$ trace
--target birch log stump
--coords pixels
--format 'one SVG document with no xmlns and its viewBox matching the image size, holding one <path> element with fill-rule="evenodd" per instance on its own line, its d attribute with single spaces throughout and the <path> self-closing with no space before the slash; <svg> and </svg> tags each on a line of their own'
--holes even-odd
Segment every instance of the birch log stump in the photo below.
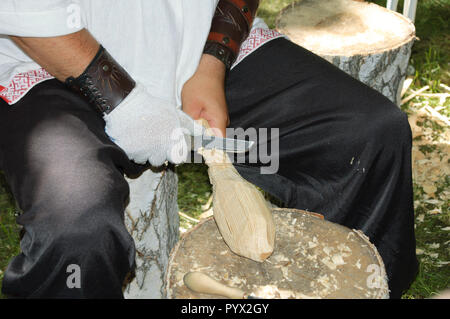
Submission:
<svg viewBox="0 0 450 319">
<path fill-rule="evenodd" d="M 413 23 L 402 15 L 372 3 L 352 0 L 301 0 L 290 5 L 283 9 L 277 19 L 276 26 L 279 31 L 287 35 L 292 41 L 324 58 L 355 78 L 380 92 L 396 104 L 400 105 L 400 94 L 415 37 L 415 28 Z"/>
<path fill-rule="evenodd" d="M 256 262 L 247 258 L 243 258 L 232 252 L 223 239 L 212 217 L 204 220 L 184 234 L 171 253 L 166 281 L 167 298 L 183 299 L 214 298 L 243 298 L 243 293 L 267 299 L 384 299 L 389 297 L 386 273 L 384 263 L 376 248 L 363 233 L 325 220 L 318 214 L 294 209 L 272 208 L 276 233 L 274 253 L 263 262 Z M 185 275 L 192 272 L 200 272 L 229 287 L 225 289 L 199 275 Z"/>
<path fill-rule="evenodd" d="M 130 201 L 126 209 L 125 216 L 126 225 L 135 242 L 137 252 L 135 278 L 129 283 L 124 292 L 125 298 L 132 299 L 154 299 L 165 298 L 164 287 L 164 279 L 168 263 L 169 253 L 179 239 L 179 222 L 177 200 L 177 174 L 171 169 L 167 168 L 158 173 L 148 169 L 138 179 L 127 179 L 130 186 Z"/>
</svg>

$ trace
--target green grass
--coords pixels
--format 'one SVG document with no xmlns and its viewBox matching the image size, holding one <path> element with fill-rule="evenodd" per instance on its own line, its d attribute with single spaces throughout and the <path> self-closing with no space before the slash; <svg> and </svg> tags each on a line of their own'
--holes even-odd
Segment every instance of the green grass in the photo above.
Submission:
<svg viewBox="0 0 450 319">
<path fill-rule="evenodd" d="M 3 174 L 0 173 L 0 282 L 3 278 L 3 273 L 10 259 L 14 256 L 18 254 L 20 250 L 19 245 L 19 228 L 15 222 L 15 202 L 6 184 Z M 2 298 L 1 293 L 0 298 Z M 1 288 L 1 281 L 0 286 Z"/>
<path fill-rule="evenodd" d="M 410 288 L 404 295 L 403 298 L 420 298 L 429 297 L 439 293 L 450 286 L 450 265 L 442 265 L 439 263 L 450 261 L 449 237 L 449 231 L 442 229 L 450 225 L 450 200 L 447 199 L 446 203 L 441 208 L 442 212 L 439 214 L 428 214 L 432 209 L 437 208 L 433 205 L 422 202 L 415 207 L 416 227 L 416 245 L 419 252 L 418 257 L 421 263 L 419 273 L 415 281 Z M 437 183 L 438 190 L 435 194 L 439 195 L 442 191 L 450 189 L 450 176 L 447 176 Z M 423 190 L 415 183 L 415 197 L 420 198 L 423 194 Z M 435 247 L 438 243 L 439 247 Z"/>
<path fill-rule="evenodd" d="M 257 15 L 265 20 L 265 21 L 269 27 L 274 28 L 275 28 L 275 23 L 279 13 L 281 9 L 294 2 L 296 2 L 293 0 L 262 0 Z"/>
<path fill-rule="evenodd" d="M 206 205 L 208 200 L 212 193 L 212 188 L 209 182 L 209 179 L 207 171 L 208 167 L 204 164 L 184 164 L 177 167 L 176 171 L 179 178 L 178 189 L 178 202 L 179 210 L 196 219 L 199 219 L 200 215 L 204 212 L 203 205 Z M 188 220 L 182 216 L 180 216 L 180 225 L 181 229 L 188 229 L 194 225 L 192 221 Z"/>
<path fill-rule="evenodd" d="M 423 189 L 415 183 L 414 190 L 415 207 L 417 248 L 424 253 L 418 255 L 421 263 L 419 274 L 409 290 L 404 294 L 403 298 L 428 298 L 448 287 L 450 283 L 450 267 L 441 263 L 450 261 L 449 232 L 442 229 L 450 226 L 449 199 L 440 208 L 442 212 L 438 214 L 427 213 L 436 206 L 422 202 L 424 193 Z M 414 45 L 411 58 L 411 62 L 415 70 L 413 88 L 416 89 L 428 85 L 433 92 L 444 92 L 438 84 L 443 83 L 449 86 L 450 78 L 450 31 L 449 27 L 450 15 L 450 0 L 420 0 L 418 6 L 416 20 L 417 35 L 420 39 Z M 179 179 L 179 192 L 178 203 L 181 211 L 194 218 L 198 218 L 211 193 L 211 187 L 209 183 L 206 166 L 202 164 L 184 164 L 177 168 Z M 3 177 L 0 172 L 0 281 L 9 260 L 19 252 L 19 231 L 15 221 L 15 207 L 13 198 L 10 194 Z M 280 10 L 295 0 L 263 0 L 258 15 L 264 18 L 270 27 L 274 27 L 276 18 Z M 450 189 L 450 177 L 448 176 L 438 182 L 438 189 L 437 194 Z M 439 135 L 443 129 L 436 123 L 425 121 L 423 125 L 432 127 Z M 432 145 L 424 145 L 419 149 L 425 154 L 436 151 L 436 147 Z M 450 115 L 450 107 L 447 100 L 447 108 L 443 111 L 446 115 Z M 188 227 L 189 223 L 181 218 L 181 226 Z M 436 102 L 433 98 L 426 101 L 433 107 Z M 386 0 L 382 1 L 372 1 L 385 6 Z M 403 108 L 408 113 L 408 104 Z M 400 1 L 399 9 L 404 2 Z"/>
<path fill-rule="evenodd" d="M 179 195 L 178 197 L 179 209 L 184 212 L 188 211 L 192 217 L 197 218 L 203 212 L 202 205 L 205 205 L 212 192 L 212 190 L 207 172 L 207 166 L 203 164 L 184 164 L 176 168 L 179 179 Z"/>
</svg>

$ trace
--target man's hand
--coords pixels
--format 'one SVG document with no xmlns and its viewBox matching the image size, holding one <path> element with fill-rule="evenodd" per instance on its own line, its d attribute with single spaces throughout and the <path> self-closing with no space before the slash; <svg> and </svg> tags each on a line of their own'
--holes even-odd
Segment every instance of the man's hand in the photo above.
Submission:
<svg viewBox="0 0 450 319">
<path fill-rule="evenodd" d="M 214 130 L 215 134 L 221 136 L 226 136 L 225 130 L 229 122 L 228 112 L 226 103 L 224 85 L 226 69 L 224 64 L 216 58 L 207 54 L 203 54 L 196 72 L 184 85 L 181 94 L 183 111 L 189 115 L 194 119 L 204 118 Z"/>
</svg>

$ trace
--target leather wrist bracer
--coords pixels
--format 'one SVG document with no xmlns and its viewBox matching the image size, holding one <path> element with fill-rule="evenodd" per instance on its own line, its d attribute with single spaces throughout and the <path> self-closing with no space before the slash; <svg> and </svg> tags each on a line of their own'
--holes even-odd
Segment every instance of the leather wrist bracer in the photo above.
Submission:
<svg viewBox="0 0 450 319">
<path fill-rule="evenodd" d="M 212 21 L 211 28 L 203 53 L 210 54 L 214 56 L 223 62 L 229 69 L 237 57 L 241 44 L 248 37 L 260 0 L 220 0 L 218 4 Z"/>
<path fill-rule="evenodd" d="M 65 84 L 72 90 L 80 94 L 103 115 L 108 114 L 118 105 L 123 101 L 136 85 L 135 81 L 131 77 L 112 57 L 101 45 L 99 50 L 94 58 L 82 74 L 78 78 L 70 77 L 66 79 Z"/>
</svg>

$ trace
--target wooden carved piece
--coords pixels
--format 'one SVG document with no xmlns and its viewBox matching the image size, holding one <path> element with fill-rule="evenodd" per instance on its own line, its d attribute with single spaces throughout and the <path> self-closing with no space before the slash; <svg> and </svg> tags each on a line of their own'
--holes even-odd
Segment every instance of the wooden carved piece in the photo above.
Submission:
<svg viewBox="0 0 450 319">
<path fill-rule="evenodd" d="M 215 220 L 224 240 L 233 252 L 256 261 L 264 261 L 273 251 L 275 235 L 275 229 L 272 215 L 269 207 L 262 193 L 252 184 L 242 178 L 232 164 L 226 153 L 217 149 L 202 149 L 198 152 L 203 156 L 208 167 L 208 172 L 213 191 L 213 212 Z M 207 122 L 203 120 L 201 123 L 207 128 Z M 212 135 L 212 131 L 208 132 Z"/>
</svg>

